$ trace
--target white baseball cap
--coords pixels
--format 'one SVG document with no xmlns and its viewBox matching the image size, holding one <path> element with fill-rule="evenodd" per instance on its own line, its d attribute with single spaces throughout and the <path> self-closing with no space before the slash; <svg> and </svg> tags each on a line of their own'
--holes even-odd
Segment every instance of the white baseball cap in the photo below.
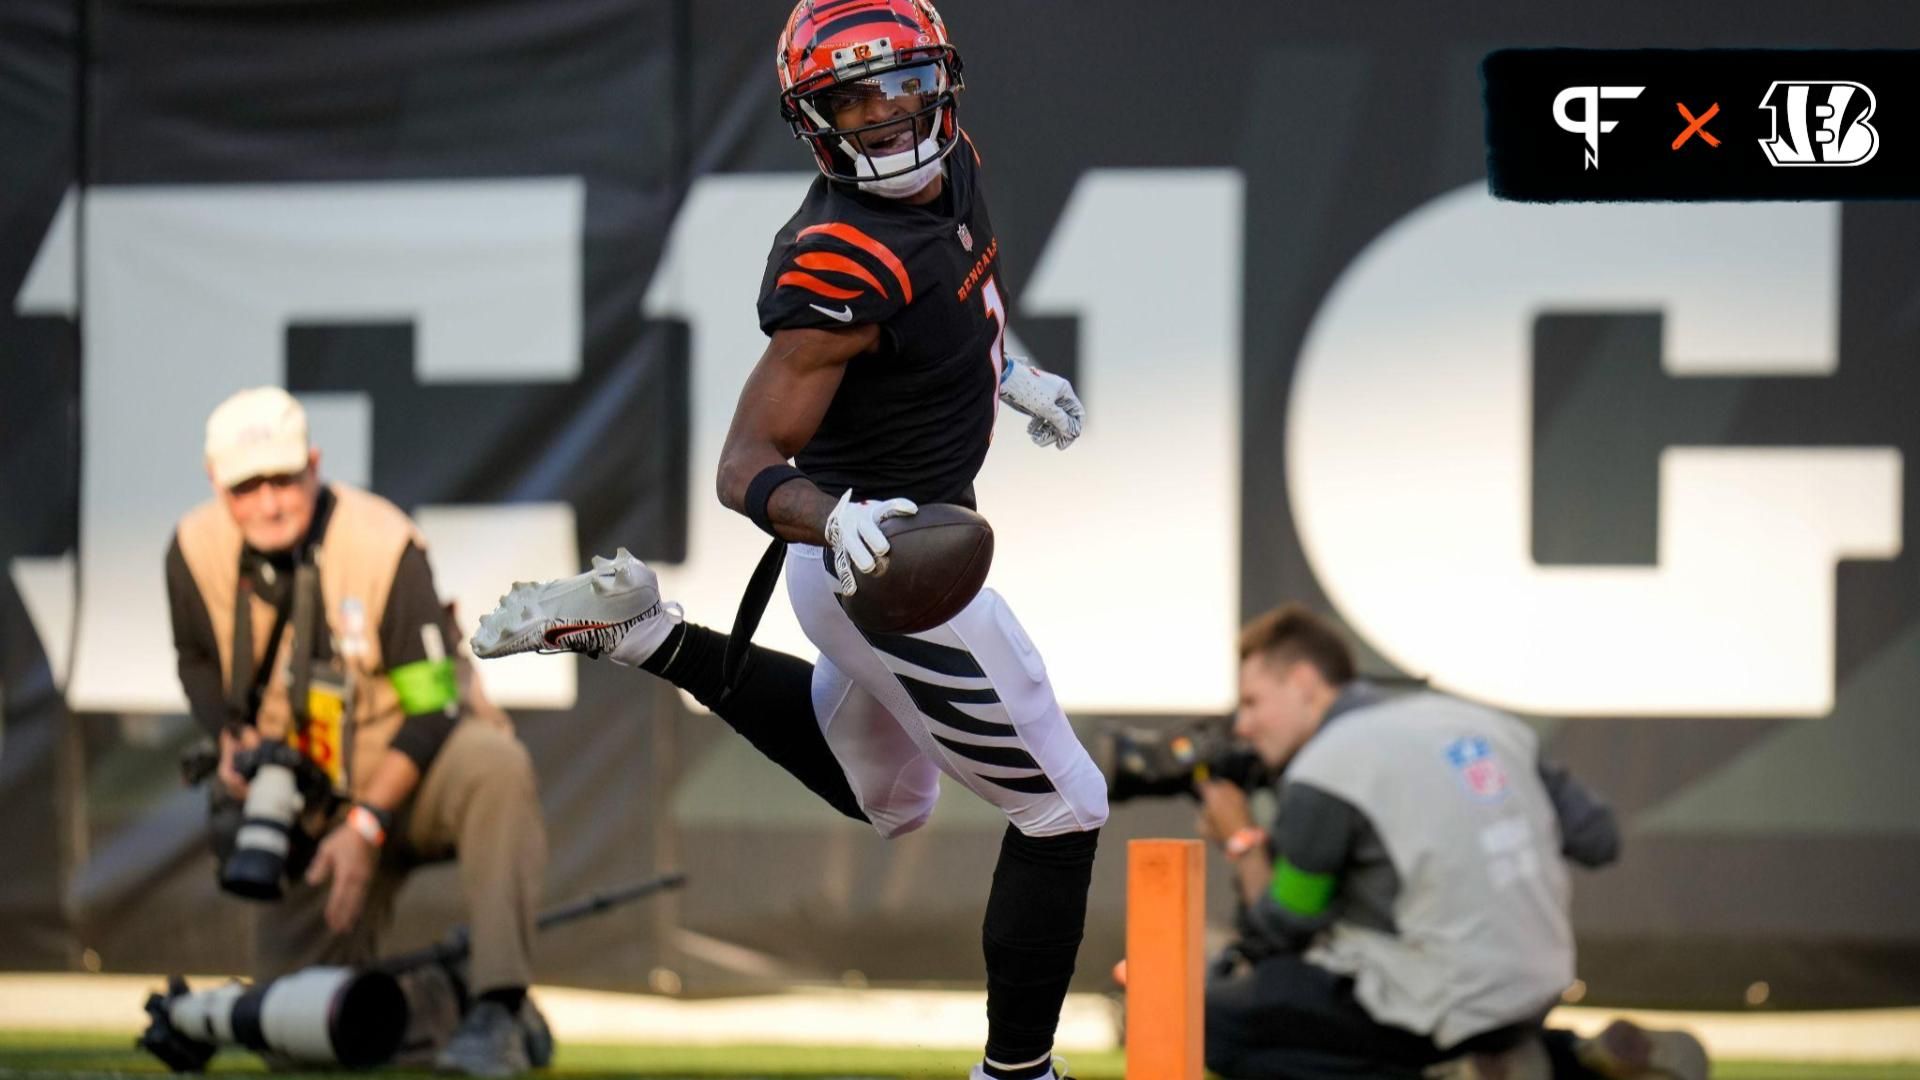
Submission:
<svg viewBox="0 0 1920 1080">
<path fill-rule="evenodd" d="M 211 413 L 206 426 L 205 458 L 215 483 L 230 488 L 254 477 L 302 473 L 309 462 L 308 424 L 303 408 L 290 394 L 278 387 L 267 386 L 243 390 L 226 399 Z"/>
</svg>

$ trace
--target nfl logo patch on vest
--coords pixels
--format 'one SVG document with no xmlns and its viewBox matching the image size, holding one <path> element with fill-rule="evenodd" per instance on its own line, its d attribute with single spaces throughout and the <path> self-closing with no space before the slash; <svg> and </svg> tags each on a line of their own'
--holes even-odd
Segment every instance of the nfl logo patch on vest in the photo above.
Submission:
<svg viewBox="0 0 1920 1080">
<path fill-rule="evenodd" d="M 1475 735 L 1457 739 L 1447 745 L 1445 756 L 1470 795 L 1477 800 L 1489 802 L 1499 801 L 1507 794 L 1508 782 L 1506 774 L 1488 741 Z"/>
<path fill-rule="evenodd" d="M 972 236 L 966 224 L 962 223 L 957 227 L 957 236 L 965 251 L 970 253 L 973 249 L 974 245 Z"/>
</svg>

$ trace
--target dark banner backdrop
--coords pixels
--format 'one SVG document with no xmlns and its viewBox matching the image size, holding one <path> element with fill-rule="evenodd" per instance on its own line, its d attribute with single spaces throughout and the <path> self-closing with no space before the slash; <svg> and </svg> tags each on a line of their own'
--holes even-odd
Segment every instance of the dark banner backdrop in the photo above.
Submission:
<svg viewBox="0 0 1920 1080">
<path fill-rule="evenodd" d="M 61 968 L 79 960 L 62 901 L 75 847 L 70 839 L 73 772 L 61 766 L 73 759 L 72 720 L 11 575 L 0 575 L 0 821 L 10 869 L 0 880 L 0 935 L 8 965 Z M 80 115 L 76 95 L 80 67 L 73 48 L 78 12 L 64 0 L 29 0 L 1 11 L 0 147 L 0 275 L 9 299 L 25 276 L 64 192 L 76 181 Z M 5 360 L 0 392 L 0 490 L 7 506 L 0 532 L 0 557 L 10 565 L 17 556 L 70 550 L 76 516 L 79 400 L 77 332 L 72 320 L 55 316 L 21 316 L 9 302 L 0 306 L 0 356 Z"/>
<path fill-rule="evenodd" d="M 1478 62 L 1496 47 L 1871 47 L 1920 30 L 1907 6 L 1744 5 L 1739 17 L 1630 2 L 1593 19 L 1459 5 L 1232 5 L 1203 23 L 1163 4 L 948 0 L 942 9 L 968 64 L 962 116 L 984 153 L 1017 331 L 1033 355 L 1077 378 L 1097 427 L 1060 465 L 1003 433 L 994 457 L 1038 496 L 982 496 L 997 525 L 1068 500 L 1162 521 L 1221 485 L 1225 502 L 1191 528 L 1225 542 L 1224 577 L 1119 531 L 1109 561 L 1038 526 L 995 572 L 1087 724 L 1225 709 L 1233 621 L 1290 597 L 1336 612 L 1355 632 L 1373 670 L 1419 676 L 1536 718 L 1550 751 L 1614 801 L 1628 834 L 1621 864 L 1577 879 L 1575 913 L 1589 1002 L 1735 1007 L 1763 980 L 1776 1007 L 1911 1002 L 1920 997 L 1920 792 L 1907 775 L 1920 757 L 1920 577 L 1901 540 L 1915 534 L 1912 403 L 1920 399 L 1920 212 L 1905 204 L 1521 208 L 1486 199 Z M 444 588 L 478 549 L 507 548 L 492 587 L 622 546 L 683 571 L 694 617 L 721 626 L 749 569 L 711 529 L 703 448 L 729 404 L 714 364 L 751 364 L 752 322 L 727 273 L 750 278 L 810 167 L 773 107 L 778 0 L 462 2 L 19 0 L 0 14 L 0 501 L 0 851 L 0 966 L 131 971 L 240 969 L 247 910 L 216 895 L 195 792 L 179 790 L 173 762 L 194 732 L 168 703 L 166 627 L 143 620 L 171 520 L 196 498 L 200 422 L 223 388 L 280 378 L 330 422 L 329 461 L 425 518 Z M 675 866 L 693 875 L 685 894 L 556 933 L 541 946 L 540 978 L 583 985 L 721 992 L 795 979 L 978 980 L 978 917 L 1002 822 L 954 792 L 926 830 L 889 845 L 843 823 L 668 689 L 607 665 L 550 659 L 507 697 L 539 769 L 554 854 L 547 893 L 553 903 Z M 1121 949 L 1126 837 L 1187 834 L 1190 807 L 1167 801 L 1118 807 L 1099 862 L 1083 982 L 1091 990 Z M 459 917 L 458 881 L 437 867 L 409 888 L 397 946 L 425 940 Z M 1143 613 L 1072 635 L 1044 574 Z M 1166 484 L 1128 462 L 1131 443 L 1201 474 Z M 1143 641 L 1208 658 L 1145 673 L 1128 659 Z M 446 331 L 446 311 L 491 329 L 478 342 Z"/>
</svg>

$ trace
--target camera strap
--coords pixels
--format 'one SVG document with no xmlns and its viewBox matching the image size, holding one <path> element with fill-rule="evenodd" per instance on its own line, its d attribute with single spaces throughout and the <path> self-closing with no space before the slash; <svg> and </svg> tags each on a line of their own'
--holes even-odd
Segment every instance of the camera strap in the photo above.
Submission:
<svg viewBox="0 0 1920 1080">
<path fill-rule="evenodd" d="M 320 604 L 319 572 L 314 560 L 318 550 L 309 548 L 308 556 L 297 563 L 294 574 L 292 613 L 293 652 L 290 661 L 289 698 L 293 732 L 306 733 L 311 717 L 311 704 L 309 696 L 311 688 L 315 640 Z"/>
<path fill-rule="evenodd" d="M 257 667 L 246 663 L 253 650 L 252 598 L 256 592 L 249 571 L 249 558 L 266 559 L 243 546 L 238 561 L 231 652 L 230 714 L 246 726 L 254 726 L 281 642 L 304 594 L 315 608 L 307 614 L 311 620 L 318 603 L 316 560 L 320 543 L 331 517 L 334 501 L 331 491 L 322 486 L 305 539 L 296 547 L 293 603 L 276 603 L 276 617 L 264 655 Z M 293 719 L 296 731 L 303 729 L 306 721 L 305 689 L 310 678 L 311 656 L 303 660 L 296 655 L 293 674 L 301 685 L 293 700 Z M 311 627 L 304 639 L 296 632 L 296 646 L 312 643 Z M 311 574 L 311 592 L 302 584 L 301 571 Z"/>
<path fill-rule="evenodd" d="M 248 727 L 255 723 L 265 689 L 290 617 L 289 607 L 284 604 L 276 605 L 276 617 L 264 656 L 257 666 L 249 662 L 253 654 L 253 628 L 252 605 L 255 589 L 246 565 L 247 556 L 242 553 L 235 593 L 231 653 L 231 684 L 229 688 L 229 714 Z"/>
</svg>

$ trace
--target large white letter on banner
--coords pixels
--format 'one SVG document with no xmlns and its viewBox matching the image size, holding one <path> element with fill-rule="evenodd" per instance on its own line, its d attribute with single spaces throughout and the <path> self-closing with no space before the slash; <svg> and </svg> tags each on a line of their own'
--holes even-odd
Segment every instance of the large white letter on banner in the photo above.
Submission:
<svg viewBox="0 0 1920 1080">
<path fill-rule="evenodd" d="M 1345 272 L 1318 315 L 1302 352 L 1288 409 L 1288 490 L 1304 547 L 1322 585 L 1353 627 L 1400 667 L 1472 698 L 1541 714 L 1813 716 L 1829 711 L 1833 697 L 1836 561 L 1846 558 L 1893 558 L 1901 548 L 1901 456 L 1892 448 L 1671 448 L 1661 458 L 1656 567 L 1541 567 L 1529 555 L 1530 326 L 1541 310 L 1665 310 L 1665 370 L 1674 375 L 1832 375 L 1837 361 L 1838 209 L 1832 205 L 1596 205 L 1539 207 L 1494 202 L 1477 183 L 1436 200 L 1386 231 Z"/>
<path fill-rule="evenodd" d="M 204 418 L 221 399 L 242 386 L 284 382 L 284 337 L 289 322 L 409 321 L 416 327 L 415 369 L 423 383 L 571 380 L 580 361 L 580 247 L 585 188 L 577 178 L 511 180 L 104 188 L 86 194 L 83 408 L 79 639 L 67 696 L 76 710 L 173 711 L 182 706 L 169 637 L 161 561 L 173 522 L 209 494 L 201 457 Z M 316 443 L 344 463 L 367 462 L 368 403 L 362 395 L 318 395 L 309 400 Z M 487 675 L 502 701 L 564 705 L 572 700 L 572 666 L 549 664 Z M 576 560 L 569 519 L 562 527 L 492 530 L 502 540 L 566 539 L 565 550 L 524 550 L 520 562 L 529 572 L 570 573 Z M 443 592 L 457 596 L 498 582 L 463 584 L 459 549 L 434 553 Z M 469 619 L 482 610 L 482 593 L 465 598 Z M 510 507 L 505 521 L 521 522 L 527 508 Z"/>
</svg>

